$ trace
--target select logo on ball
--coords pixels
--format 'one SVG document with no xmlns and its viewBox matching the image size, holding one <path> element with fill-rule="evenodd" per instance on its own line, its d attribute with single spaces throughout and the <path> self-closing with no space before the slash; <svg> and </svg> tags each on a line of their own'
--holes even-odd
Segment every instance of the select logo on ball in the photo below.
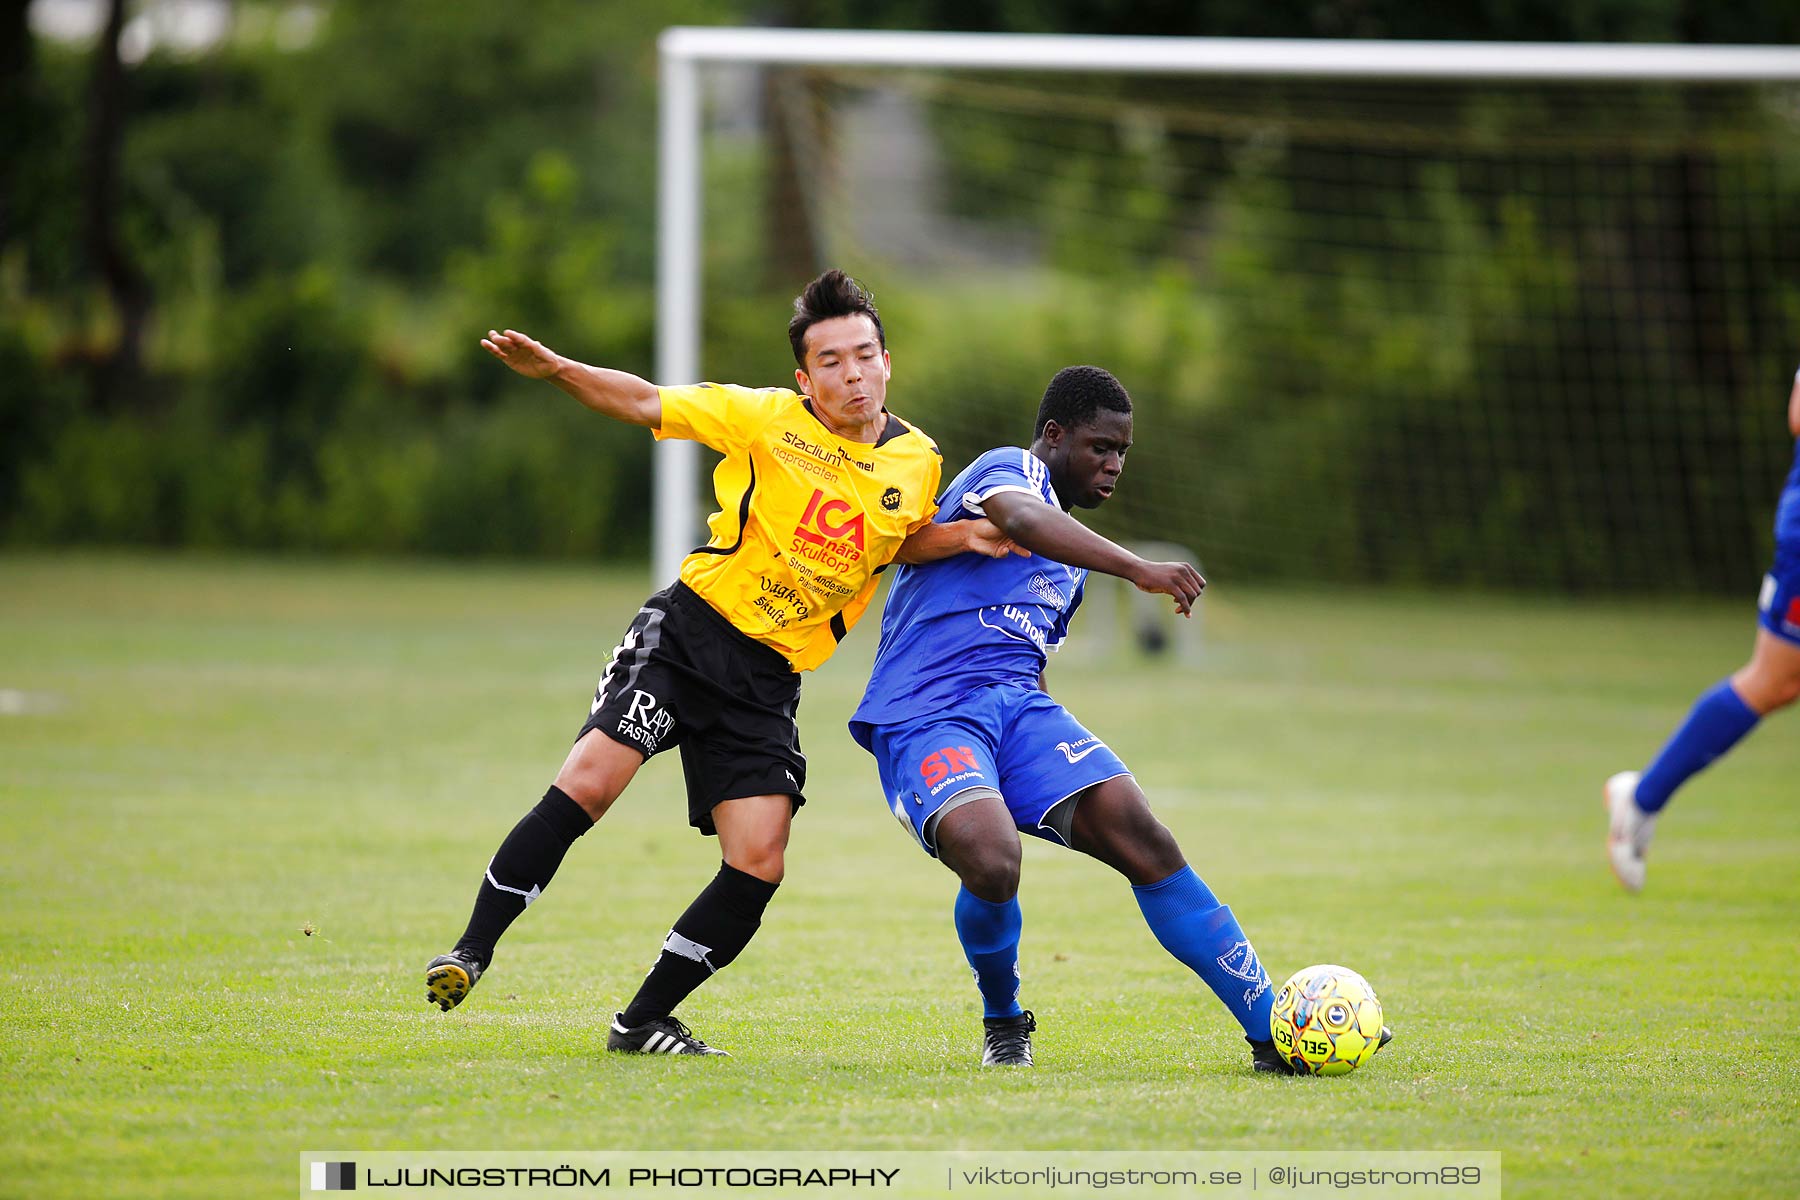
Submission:
<svg viewBox="0 0 1800 1200">
<path fill-rule="evenodd" d="M 1378 997 L 1365 979 L 1354 971 L 1332 964 L 1320 964 L 1299 970 L 1277 990 L 1271 1015 L 1271 1036 L 1281 1057 L 1299 1074 L 1344 1075 L 1368 1061 L 1379 1047 L 1384 1018 Z"/>
</svg>

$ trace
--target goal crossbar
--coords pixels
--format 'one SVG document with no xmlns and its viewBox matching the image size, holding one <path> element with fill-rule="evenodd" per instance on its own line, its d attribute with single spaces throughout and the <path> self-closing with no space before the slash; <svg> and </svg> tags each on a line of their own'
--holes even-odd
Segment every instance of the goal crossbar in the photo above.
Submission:
<svg viewBox="0 0 1800 1200">
<path fill-rule="evenodd" d="M 659 37 L 662 55 L 691 61 L 848 66 L 926 66 L 961 69 L 1504 80 L 1742 82 L 1800 78 L 1800 47 L 1741 46 L 1170 37 L 671 27 Z"/>
</svg>

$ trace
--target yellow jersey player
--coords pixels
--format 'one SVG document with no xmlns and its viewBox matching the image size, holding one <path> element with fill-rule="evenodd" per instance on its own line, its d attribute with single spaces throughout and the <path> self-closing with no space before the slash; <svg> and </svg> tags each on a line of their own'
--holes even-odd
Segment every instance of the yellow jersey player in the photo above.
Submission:
<svg viewBox="0 0 1800 1200">
<path fill-rule="evenodd" d="M 885 409 L 891 366 L 879 313 L 868 292 L 839 270 L 811 282 L 796 300 L 789 327 L 798 391 L 706 384 L 659 388 L 632 374 L 574 362 L 516 331 L 490 331 L 481 345 L 519 374 L 551 382 L 594 411 L 672 437 L 701 441 L 725 456 L 712 477 L 720 509 L 709 519 L 710 539 L 684 559 L 677 582 L 645 601 L 604 668 L 585 723 L 552 786 L 505 838 L 486 869 L 466 931 L 453 949 L 427 965 L 428 999 L 447 1011 L 460 1002 L 489 967 L 497 939 L 548 884 L 570 845 L 601 818 L 650 756 L 677 745 L 681 751 L 691 826 L 720 840 L 722 867 L 671 927 L 655 964 L 629 1005 L 612 1020 L 607 1049 L 633 1053 L 718 1054 L 672 1014 L 686 996 L 745 950 L 783 876 L 785 846 L 807 782 L 796 722 L 801 673 L 825 661 L 874 595 L 877 572 L 891 561 L 924 562 L 967 551 L 1003 556 L 1012 547 L 990 523 L 933 524 L 942 460 L 932 440 Z"/>
</svg>

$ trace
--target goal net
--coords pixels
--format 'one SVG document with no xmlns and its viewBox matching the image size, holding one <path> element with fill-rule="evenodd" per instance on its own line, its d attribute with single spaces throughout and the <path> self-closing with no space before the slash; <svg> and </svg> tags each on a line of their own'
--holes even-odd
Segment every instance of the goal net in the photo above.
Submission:
<svg viewBox="0 0 1800 1200">
<path fill-rule="evenodd" d="M 1136 398 L 1136 440 L 1118 496 L 1090 520 L 1109 536 L 1192 546 L 1215 579 L 1746 593 L 1767 562 L 1772 503 L 1793 453 L 1783 417 L 1800 337 L 1800 77 L 1720 81 L 1431 79 L 709 63 L 700 68 L 699 375 L 754 384 L 792 378 L 781 327 L 788 299 L 819 268 L 839 265 L 869 284 L 882 308 L 894 361 L 889 407 L 938 438 L 949 475 L 994 444 L 1027 444 L 1042 386 L 1061 365 L 1092 362 L 1115 372 Z"/>
</svg>

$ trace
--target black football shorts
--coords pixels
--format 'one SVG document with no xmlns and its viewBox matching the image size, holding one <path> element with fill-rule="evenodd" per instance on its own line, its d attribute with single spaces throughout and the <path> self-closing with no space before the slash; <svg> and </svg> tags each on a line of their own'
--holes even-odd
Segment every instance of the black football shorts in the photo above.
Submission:
<svg viewBox="0 0 1800 1200">
<path fill-rule="evenodd" d="M 678 744 L 687 787 L 690 824 L 707 836 L 715 833 L 711 810 L 725 800 L 767 794 L 788 794 L 796 810 L 804 803 L 805 759 L 800 749 L 797 724 L 800 677 L 781 654 L 741 632 L 680 581 L 649 598 L 633 620 L 601 676 L 582 735 L 593 729 L 649 757 Z"/>
</svg>

